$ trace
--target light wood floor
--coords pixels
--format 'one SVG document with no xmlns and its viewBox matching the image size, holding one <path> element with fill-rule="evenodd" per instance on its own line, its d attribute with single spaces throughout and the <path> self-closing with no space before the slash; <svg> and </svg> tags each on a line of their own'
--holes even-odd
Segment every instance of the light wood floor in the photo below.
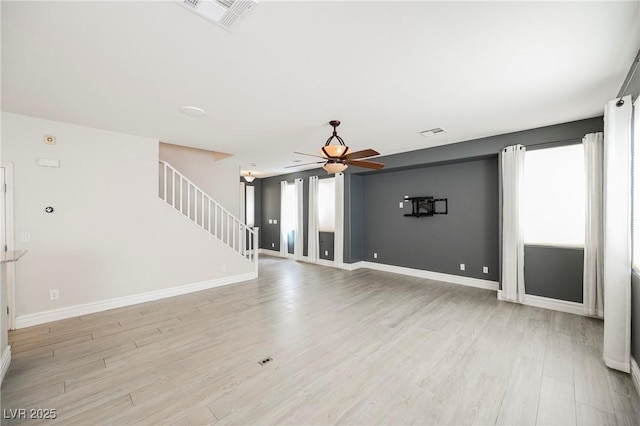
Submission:
<svg viewBox="0 0 640 426">
<path fill-rule="evenodd" d="M 13 359 L 2 388 L 3 409 L 32 408 L 57 409 L 58 418 L 45 424 L 334 424 L 543 424 L 564 425 L 601 424 L 640 425 L 640 401 L 628 376 L 605 368 L 601 359 L 602 321 L 497 301 L 495 292 L 366 270 L 350 272 L 264 256 L 258 280 L 10 332 Z M 258 362 L 268 357 L 274 359 L 261 367 Z M 19 423 L 4 419 L 3 424 Z"/>
</svg>

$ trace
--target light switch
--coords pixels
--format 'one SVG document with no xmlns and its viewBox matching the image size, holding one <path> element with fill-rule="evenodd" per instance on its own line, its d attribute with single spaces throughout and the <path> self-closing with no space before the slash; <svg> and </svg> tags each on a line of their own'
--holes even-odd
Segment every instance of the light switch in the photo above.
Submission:
<svg viewBox="0 0 640 426">
<path fill-rule="evenodd" d="M 30 233 L 28 232 L 22 232 L 21 235 L 20 241 L 23 243 L 30 243 L 31 239 L 30 238 Z"/>
<path fill-rule="evenodd" d="M 271 224 L 273 224 L 273 220 L 269 219 L 268 223 Z"/>
<path fill-rule="evenodd" d="M 277 219 L 273 219 L 273 224 L 277 224 L 278 223 Z"/>
</svg>

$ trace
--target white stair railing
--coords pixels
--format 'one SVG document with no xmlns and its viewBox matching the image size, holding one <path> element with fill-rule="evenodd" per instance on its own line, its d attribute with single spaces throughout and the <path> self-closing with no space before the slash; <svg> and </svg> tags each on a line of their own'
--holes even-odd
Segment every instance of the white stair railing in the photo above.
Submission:
<svg viewBox="0 0 640 426">
<path fill-rule="evenodd" d="M 257 274 L 258 266 L 258 228 L 249 227 L 214 200 L 202 190 L 168 163 L 163 161 L 159 161 L 159 197 L 168 204 L 206 231 L 253 263 Z"/>
</svg>

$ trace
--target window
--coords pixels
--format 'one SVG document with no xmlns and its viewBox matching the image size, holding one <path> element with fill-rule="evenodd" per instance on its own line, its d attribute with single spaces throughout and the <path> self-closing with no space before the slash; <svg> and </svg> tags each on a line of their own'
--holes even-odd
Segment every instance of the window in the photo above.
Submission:
<svg viewBox="0 0 640 426">
<path fill-rule="evenodd" d="M 248 227 L 255 227 L 255 187 L 251 186 L 246 186 L 246 222 Z"/>
<path fill-rule="evenodd" d="M 632 261 L 633 269 L 640 272 L 640 101 L 636 100 L 634 107 L 632 141 L 633 153 L 632 161 L 633 179 L 632 183 L 633 193 L 632 240 L 633 256 Z"/>
<path fill-rule="evenodd" d="M 582 144 L 529 151 L 525 154 L 523 218 L 525 244 L 559 246 L 584 246 L 585 224 L 585 191 L 584 152 Z"/>
<path fill-rule="evenodd" d="M 282 220 L 282 230 L 287 234 L 292 231 L 296 230 L 296 219 L 297 211 L 295 191 L 295 187 L 293 183 L 289 183 L 286 185 L 285 198 L 283 206 L 283 211 L 281 212 Z"/>
<path fill-rule="evenodd" d="M 319 232 L 335 232 L 335 178 L 318 179 L 319 186 L 318 189 L 318 204 L 319 226 Z"/>
</svg>

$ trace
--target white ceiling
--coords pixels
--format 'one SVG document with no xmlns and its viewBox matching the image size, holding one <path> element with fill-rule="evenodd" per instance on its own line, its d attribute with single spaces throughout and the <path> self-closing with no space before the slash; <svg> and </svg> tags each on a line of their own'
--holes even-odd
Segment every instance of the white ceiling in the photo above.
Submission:
<svg viewBox="0 0 640 426">
<path fill-rule="evenodd" d="M 292 150 L 315 153 L 332 132 L 328 120 L 341 119 L 340 134 L 352 149 L 374 148 L 384 155 L 602 115 L 604 103 L 615 96 L 640 46 L 640 2 L 467 2 L 287 2 L 265 1 L 231 34 L 172 2 L 2 2 L 2 7 L 2 110 L 11 112 L 156 138 L 166 142 L 232 153 L 229 159 L 262 176 L 282 173 L 287 165 L 300 158 Z M 177 112 L 182 105 L 195 105 L 209 112 L 204 119 L 192 118 Z M 449 133 L 425 139 L 416 132 L 436 127 L 444 127 Z"/>
</svg>

